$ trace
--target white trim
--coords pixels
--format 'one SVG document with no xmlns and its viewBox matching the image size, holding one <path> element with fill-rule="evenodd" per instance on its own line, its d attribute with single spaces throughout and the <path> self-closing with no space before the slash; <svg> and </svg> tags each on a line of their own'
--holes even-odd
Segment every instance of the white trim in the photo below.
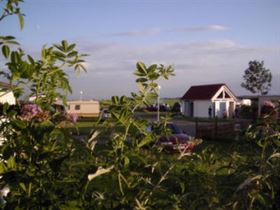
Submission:
<svg viewBox="0 0 280 210">
<path fill-rule="evenodd" d="M 213 101 L 218 99 L 220 98 L 217 98 L 221 93 L 224 89 L 222 88 L 225 86 L 221 86 L 220 88 L 216 93 L 210 100 Z M 223 96 L 223 98 L 224 98 L 224 97 Z"/>
<path fill-rule="evenodd" d="M 227 86 L 223 85 L 216 93 L 211 99 L 211 101 L 233 101 L 237 102 L 237 99 Z M 226 93 L 232 98 L 225 98 L 225 93 Z M 223 94 L 223 98 L 218 98 L 218 97 L 222 92 Z"/>
</svg>

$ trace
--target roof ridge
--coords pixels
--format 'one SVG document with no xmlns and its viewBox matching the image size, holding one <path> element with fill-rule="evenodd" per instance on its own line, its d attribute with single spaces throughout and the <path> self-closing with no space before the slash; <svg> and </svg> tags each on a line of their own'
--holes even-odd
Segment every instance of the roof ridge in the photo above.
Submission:
<svg viewBox="0 0 280 210">
<path fill-rule="evenodd" d="M 196 85 L 194 85 L 190 87 L 195 87 L 208 86 L 216 86 L 220 85 L 218 86 L 227 85 L 224 83 L 216 83 L 212 84 L 208 84 Z"/>
<path fill-rule="evenodd" d="M 220 84 L 209 84 L 203 85 L 191 86 L 188 90 L 184 95 L 182 98 L 183 99 L 191 100 L 195 99 L 200 100 L 208 100 L 212 98 L 215 94 L 222 86 L 226 86 L 227 88 L 226 84 L 222 83 L 218 83 Z"/>
</svg>

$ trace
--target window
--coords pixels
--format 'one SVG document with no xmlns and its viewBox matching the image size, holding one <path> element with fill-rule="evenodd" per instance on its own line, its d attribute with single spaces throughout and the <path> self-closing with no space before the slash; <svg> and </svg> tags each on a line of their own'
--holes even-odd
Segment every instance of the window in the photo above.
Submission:
<svg viewBox="0 0 280 210">
<path fill-rule="evenodd" d="M 225 92 L 225 98 L 231 98 L 227 92 Z"/>
<path fill-rule="evenodd" d="M 76 105 L 75 106 L 75 110 L 80 110 L 80 105 L 78 104 Z"/>
<path fill-rule="evenodd" d="M 221 92 L 217 98 L 223 98 L 223 92 Z"/>
</svg>

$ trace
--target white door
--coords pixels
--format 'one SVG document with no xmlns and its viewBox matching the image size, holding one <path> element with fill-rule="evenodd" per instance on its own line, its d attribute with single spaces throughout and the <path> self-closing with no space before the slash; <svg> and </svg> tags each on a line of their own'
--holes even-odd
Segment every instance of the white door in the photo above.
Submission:
<svg viewBox="0 0 280 210">
<path fill-rule="evenodd" d="M 226 106 L 226 102 L 220 102 L 219 105 L 220 109 L 219 110 L 218 117 L 220 118 L 224 118 L 222 117 L 227 116 Z"/>
</svg>

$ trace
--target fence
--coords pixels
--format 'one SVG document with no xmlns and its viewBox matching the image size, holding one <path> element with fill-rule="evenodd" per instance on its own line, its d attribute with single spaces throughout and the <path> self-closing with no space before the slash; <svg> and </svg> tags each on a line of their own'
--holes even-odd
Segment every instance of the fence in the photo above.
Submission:
<svg viewBox="0 0 280 210">
<path fill-rule="evenodd" d="M 217 117 L 214 121 L 208 122 L 200 122 L 196 119 L 195 123 L 196 137 L 199 138 L 208 139 L 212 139 L 221 138 L 227 136 L 234 135 L 239 131 L 247 127 L 249 123 L 248 122 L 226 121 L 219 121 Z"/>
</svg>

